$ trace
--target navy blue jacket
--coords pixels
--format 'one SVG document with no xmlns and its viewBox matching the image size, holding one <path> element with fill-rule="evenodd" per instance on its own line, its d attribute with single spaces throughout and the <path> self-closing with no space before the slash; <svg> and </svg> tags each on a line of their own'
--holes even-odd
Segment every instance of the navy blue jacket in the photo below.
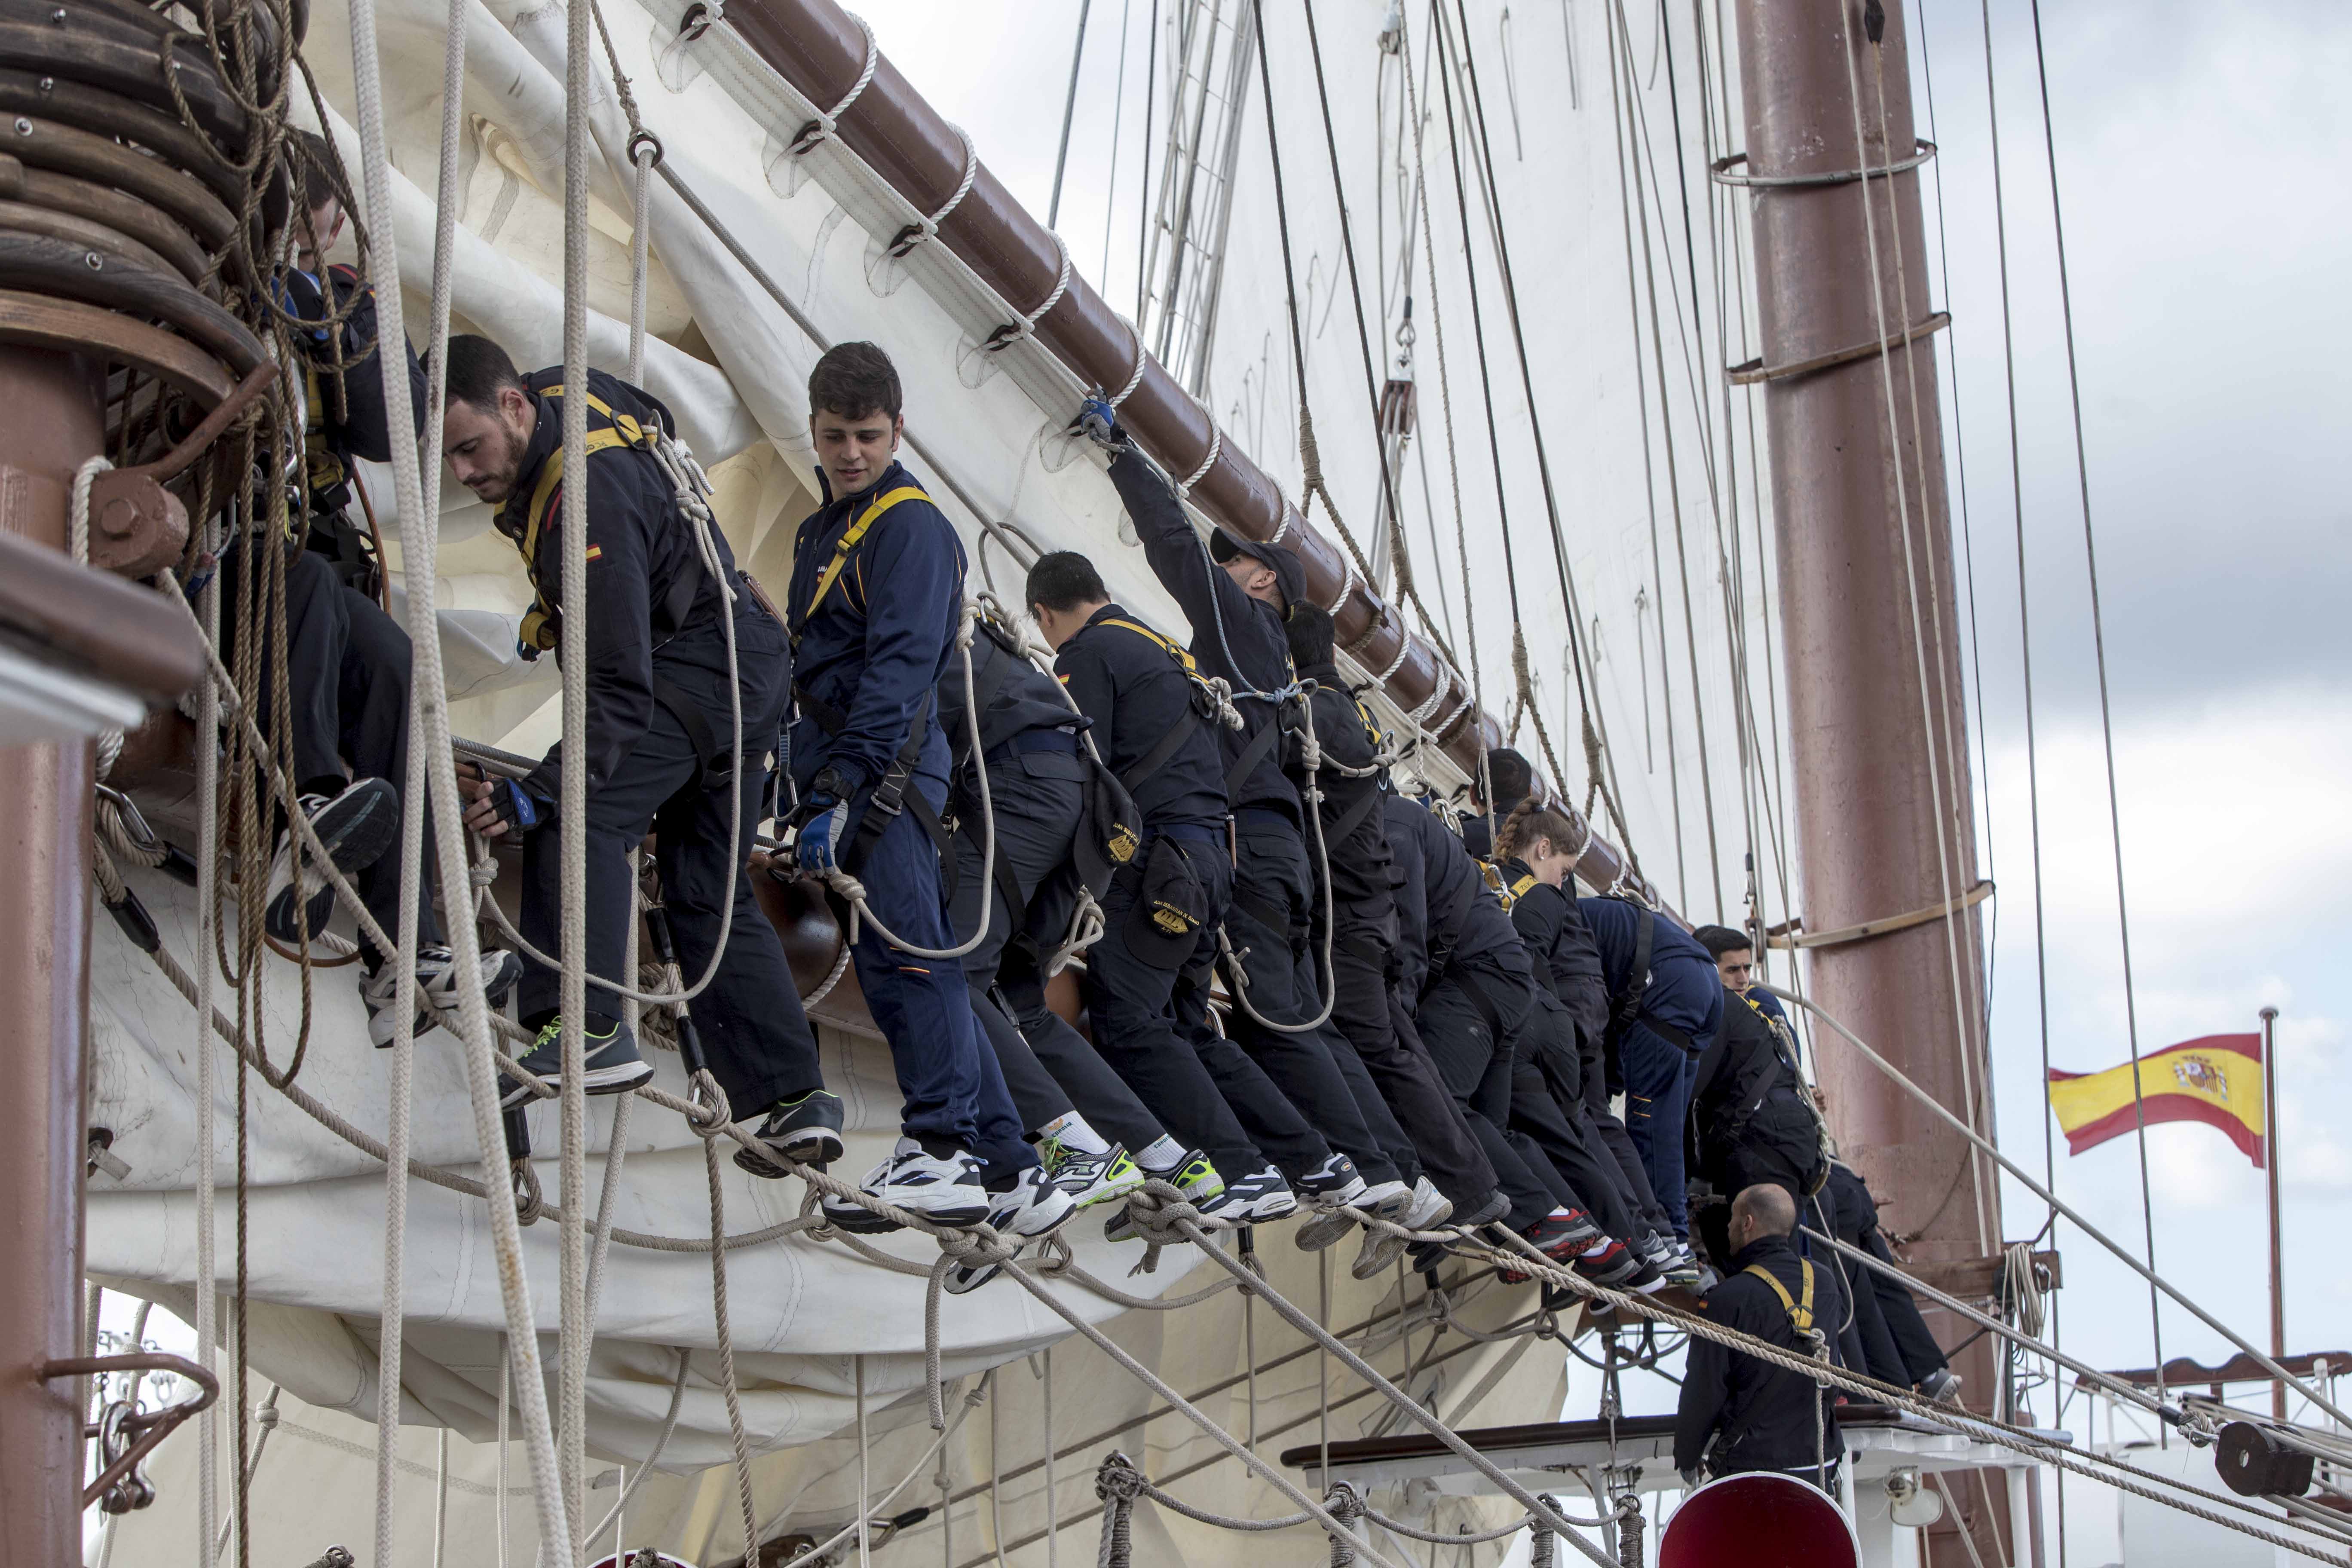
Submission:
<svg viewBox="0 0 2352 1568">
<path fill-rule="evenodd" d="M 926 498 L 903 500 L 880 516 L 854 548 L 822 603 L 811 603 L 841 537 L 871 500 L 916 482 L 896 461 L 868 489 L 837 499 L 820 472 L 825 503 L 799 526 L 786 615 L 795 640 L 794 692 L 804 695 L 792 737 L 794 774 L 803 782 L 822 767 L 832 766 L 856 793 L 878 781 L 904 745 L 919 710 L 927 710 L 951 659 L 962 606 L 966 558 L 960 538 L 940 510 Z M 949 747 L 943 729 L 931 715 L 916 771 L 942 781 L 948 773 Z M 843 716 L 839 734 L 824 732 L 807 697 Z"/>
<path fill-rule="evenodd" d="M 608 782 L 645 732 L 653 713 L 656 653 L 688 626 L 715 621 L 724 601 L 702 561 L 669 478 L 651 451 L 625 444 L 592 453 L 587 458 L 587 779 L 592 791 Z M 515 489 L 496 515 L 498 528 L 524 548 L 530 513 L 537 509 L 542 521 L 525 563 L 545 605 L 561 615 L 562 489 L 572 478 L 561 467 L 562 401 L 543 395 L 563 384 L 561 366 L 525 375 L 538 420 L 522 455 Z M 673 429 L 670 413 L 657 399 L 614 376 L 591 369 L 586 376 L 590 394 L 646 429 Z M 562 761 L 559 745 L 521 786 L 545 801 L 560 799 Z M 711 537 L 730 579 L 736 570 L 725 536 L 714 527 Z M 724 674 L 723 644 L 719 651 L 681 656 Z M 613 423 L 591 409 L 592 431 Z"/>
<path fill-rule="evenodd" d="M 341 391 L 332 386 L 334 356 L 329 331 L 323 324 L 298 335 L 305 355 L 318 372 L 323 405 L 311 412 L 328 447 L 347 464 L 353 457 L 382 463 L 390 461 L 393 438 L 374 352 L 380 329 L 373 288 L 362 285 L 355 268 L 339 264 L 326 268 L 325 279 L 332 283 L 338 305 L 350 304 L 340 335 L 344 369 Z M 323 322 L 328 312 L 320 279 L 291 268 L 282 276 L 286 302 L 302 321 Z M 425 373 L 414 349 L 404 341 L 412 402 L 412 418 L 401 433 L 413 445 L 418 437 L 428 393 Z"/>
<path fill-rule="evenodd" d="M 1163 763 L 1139 781 L 1127 777 L 1194 708 L 1197 688 L 1173 653 L 1150 638 L 1112 622 L 1141 624 L 1119 605 L 1110 603 L 1098 611 L 1058 650 L 1055 669 L 1066 689 L 1087 718 L 1103 762 L 1126 783 L 1148 829 L 1184 826 L 1215 828 L 1225 816 L 1223 761 L 1215 733 L 1223 727 L 1206 716 L 1197 720 L 1190 735 Z"/>
<path fill-rule="evenodd" d="M 1335 917 L 1340 930 L 1377 931 L 1385 941 L 1392 918 L 1392 862 L 1380 795 L 1386 785 L 1381 777 L 1353 777 L 1328 766 L 1319 773 L 1321 826 L 1326 836 L 1325 856 L 1333 887 Z M 1329 664 L 1301 668 L 1300 677 L 1318 683 L 1307 704 L 1309 716 L 1326 762 L 1360 770 L 1375 763 L 1381 741 L 1377 726 L 1350 692 L 1337 667 Z"/>
<path fill-rule="evenodd" d="M 1711 1437 L 1717 1437 L 1708 1466 L 1716 1476 L 1755 1470 L 1811 1468 L 1817 1460 L 1816 1420 L 1820 1423 L 1819 1450 L 1832 1463 L 1843 1452 L 1834 1410 L 1835 1394 L 1802 1373 L 1786 1370 L 1694 1335 L 1678 1403 L 1674 1461 L 1680 1471 L 1696 1468 Z M 1723 1279 L 1701 1304 L 1702 1314 L 1713 1322 L 1756 1336 L 1780 1348 L 1810 1356 L 1778 1295 L 1762 1280 L 1744 1272 L 1752 1265 L 1765 1268 L 1801 1303 L 1802 1263 L 1787 1237 L 1765 1237 L 1734 1255 Z M 1829 1336 L 1834 1363 L 1839 1328 L 1847 1316 L 1838 1269 L 1818 1258 L 1812 1261 L 1814 1325 Z"/>
<path fill-rule="evenodd" d="M 1526 952 L 1510 920 L 1458 838 L 1427 807 L 1391 793 L 1383 804 L 1386 831 L 1396 872 L 1396 904 L 1400 927 L 1401 993 L 1409 1008 L 1441 977 L 1447 963 L 1482 958 L 1517 973 L 1527 969 Z"/>
<path fill-rule="evenodd" d="M 1168 479 L 1138 450 L 1129 446 L 1114 454 L 1108 471 L 1135 527 L 1153 572 L 1183 610 L 1192 633 L 1191 650 L 1202 674 L 1230 681 L 1235 692 L 1279 690 L 1296 683 L 1281 611 L 1246 594 L 1209 555 Z M 1255 765 L 1231 791 L 1231 806 L 1281 810 L 1303 826 L 1298 793 L 1284 771 L 1280 744 L 1267 747 Z M 1245 725 L 1240 731 L 1219 727 L 1226 768 L 1230 770 L 1262 731 L 1278 721 L 1276 703 L 1244 697 L 1236 701 Z"/>
<path fill-rule="evenodd" d="M 984 629 L 976 630 L 971 650 L 973 689 L 981 703 L 980 742 L 982 753 L 990 753 L 1024 731 L 1051 729 L 1073 731 L 1086 727 L 1086 720 L 1065 700 L 1055 678 L 1038 669 L 1026 657 L 1006 647 Z M 965 686 L 961 656 L 951 656 L 938 688 L 937 719 L 961 769 L 968 753 L 971 727 L 966 716 Z"/>
<path fill-rule="evenodd" d="M 1566 982 L 1575 978 L 1604 978 L 1597 943 L 1580 911 L 1581 902 L 1572 891 L 1572 881 L 1559 888 L 1534 880 L 1516 894 L 1510 910 L 1511 920 L 1528 947 L 1538 980 L 1565 1001 Z M 1508 888 L 1517 889 L 1532 877 L 1524 864 L 1514 859 L 1496 862 Z"/>
<path fill-rule="evenodd" d="M 1711 953 L 1671 918 L 1657 914 L 1654 918 L 1649 984 L 1643 994 L 1641 1013 L 1662 1020 L 1691 1037 L 1694 1049 L 1703 1051 L 1711 1041 L 1721 1016 L 1725 992 Z M 1629 901 L 1606 896 L 1579 900 L 1579 908 L 1596 942 L 1609 994 L 1616 999 L 1641 978 L 1633 972 L 1641 910 Z"/>
</svg>

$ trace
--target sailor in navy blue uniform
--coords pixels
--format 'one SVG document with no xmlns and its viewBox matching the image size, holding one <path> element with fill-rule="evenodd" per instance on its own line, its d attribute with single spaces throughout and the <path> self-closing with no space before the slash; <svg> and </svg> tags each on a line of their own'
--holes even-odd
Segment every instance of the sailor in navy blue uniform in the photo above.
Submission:
<svg viewBox="0 0 2352 1568">
<path fill-rule="evenodd" d="M 799 799 L 795 858 L 803 872 L 854 876 L 876 918 L 908 945 L 939 952 L 961 944 L 948 919 L 942 856 L 953 854 L 943 819 L 950 779 L 950 742 L 937 714 L 937 690 L 957 651 L 967 558 L 953 527 L 895 457 L 903 428 L 899 380 L 883 351 L 864 342 L 837 345 L 819 359 L 808 393 L 824 504 L 798 527 L 786 613 L 794 649 L 791 767 Z M 863 994 L 891 1050 L 902 1098 L 901 1136 L 891 1158 L 866 1179 L 867 1193 L 946 1225 L 1000 1218 L 1028 1235 L 1064 1222 L 1074 1210 L 1044 1176 L 979 1027 L 959 960 L 910 954 L 863 921 L 852 956 Z M 857 1211 L 835 1200 L 827 1214 L 855 1221 Z M 1002 1215 L 1002 1197 L 1023 1212 Z"/>
<path fill-rule="evenodd" d="M 729 928 L 710 984 L 689 1005 L 708 1064 L 739 1118 L 822 1089 L 816 1050 L 775 931 L 759 910 L 747 874 L 728 863 L 731 813 L 745 857 L 761 815 L 787 691 L 789 661 L 782 628 L 713 527 L 709 536 L 721 570 L 713 573 L 652 443 L 672 428 L 667 408 L 642 391 L 592 369 L 584 388 L 565 386 L 560 368 L 521 375 L 495 342 L 465 335 L 449 341 L 445 450 L 460 482 L 499 508 L 495 524 L 520 548 L 539 600 L 523 625 L 527 649 L 561 649 L 563 486 L 586 483 L 586 703 L 584 755 L 569 756 L 559 743 L 525 778 L 461 780 L 473 831 L 522 836 L 522 935 L 545 954 L 561 951 L 561 806 L 564 769 L 583 770 L 587 792 L 585 1085 L 589 1093 L 621 1092 L 650 1078 L 615 994 L 599 980 L 635 981 L 624 965 L 635 895 L 627 856 L 648 834 L 684 975 L 698 978 Z M 530 963 L 518 997 L 520 1020 L 541 1035 L 521 1066 L 545 1078 L 562 1070 L 559 971 Z M 563 403 L 573 395 L 588 400 L 584 480 L 563 471 Z M 840 1152 L 838 1136 L 795 1147 L 794 1157 L 826 1158 Z M 740 679 L 730 694 L 726 619 L 731 612 Z M 742 736 L 740 767 L 733 751 L 734 700 L 740 693 Z M 528 1087 L 508 1085 L 509 1103 L 523 1102 Z"/>
<path fill-rule="evenodd" d="M 1189 654 L 1114 601 L 1087 558 L 1065 551 L 1044 556 L 1029 573 L 1027 598 L 1048 644 L 1056 647 L 1056 673 L 1091 724 L 1090 734 L 1140 817 L 1139 839 L 1102 895 L 1104 933 L 1088 952 L 1087 994 L 1097 1047 L 1187 1150 L 1170 1150 L 1160 1163 L 1139 1153 L 1148 1171 L 1173 1184 L 1221 1223 L 1260 1223 L 1296 1212 L 1289 1173 L 1340 1167 L 1327 1142 L 1249 1056 L 1217 1030 L 1207 1011 L 1217 926 L 1230 895 L 1232 871 L 1223 834 L 1225 805 L 1217 716 Z"/>
<path fill-rule="evenodd" d="M 1055 677 L 1034 665 L 1012 630 L 983 617 L 973 640 L 972 694 L 979 706 L 978 756 L 973 756 L 963 669 L 952 664 L 939 688 L 940 719 L 953 756 L 955 840 L 950 896 L 951 925 L 961 935 L 988 922 L 982 942 L 961 961 L 975 1013 L 1024 1128 L 1035 1138 L 1049 1173 L 1080 1209 L 1121 1200 L 1145 1179 L 1130 1155 L 1162 1143 L 1166 1131 L 1115 1069 L 1046 1002 L 1042 961 L 1068 936 L 1083 889 L 1078 837 L 1109 831 L 1088 808 L 1098 763 L 1088 750 L 1087 724 Z"/>
<path fill-rule="evenodd" d="M 1610 1004 L 1598 948 L 1583 918 L 1574 882 L 1574 860 L 1583 837 L 1559 811 L 1525 801 L 1502 822 L 1504 844 L 1496 862 L 1512 920 L 1527 948 L 1538 979 L 1558 1007 L 1559 1027 L 1542 1053 L 1542 1065 L 1571 1117 L 1590 1137 L 1655 1247 L 1642 1250 L 1678 1282 L 1693 1282 L 1698 1277 L 1697 1258 L 1673 1237 L 1671 1222 L 1656 1197 L 1625 1125 L 1612 1110 L 1606 1068 Z"/>
<path fill-rule="evenodd" d="M 1627 1100 L 1626 1125 L 1657 1197 L 1680 1241 L 1689 1241 L 1685 1158 L 1685 1124 L 1699 1061 L 1720 1026 L 1726 994 L 1710 953 L 1675 921 L 1626 899 L 1598 897 L 1580 900 L 1578 908 L 1595 941 L 1612 1007 L 1611 1029 L 1622 1063 Z"/>
<path fill-rule="evenodd" d="M 305 209 L 297 215 L 296 256 L 274 283 L 278 302 L 305 327 L 297 327 L 306 418 L 305 506 L 289 520 L 288 538 L 231 541 L 221 561 L 225 654 L 232 663 L 247 592 L 266 599 L 271 548 L 283 555 L 287 696 L 291 717 L 290 762 L 303 811 L 378 924 L 396 936 L 403 910 L 397 843 L 405 781 L 412 649 L 406 632 L 379 604 L 383 563 L 346 511 L 354 498 L 355 460 L 388 461 L 394 437 L 412 443 L 427 392 L 423 367 L 404 341 L 410 405 L 394 420 L 383 392 L 374 294 L 352 267 L 321 263 L 345 222 L 324 143 L 315 133 L 297 132 L 306 172 Z M 298 879 L 292 840 L 281 832 L 267 896 L 265 921 L 273 937 L 291 943 L 303 922 L 315 934 L 333 910 L 331 886 L 307 867 Z M 424 876 L 410 892 L 419 919 L 417 1028 L 430 1027 L 433 1006 L 455 1006 L 454 971 L 431 891 L 433 857 L 428 835 Z M 375 1045 L 388 1046 L 395 1032 L 396 972 L 362 934 L 362 988 Z M 494 1005 L 505 998 L 520 969 L 514 955 L 495 950 L 484 953 L 484 975 Z M 265 648 L 257 708 L 271 711 L 274 659 Z"/>
<path fill-rule="evenodd" d="M 1389 1149 L 1404 1139 L 1363 1063 L 1340 1042 L 1328 1019 L 1315 1029 L 1297 1028 L 1323 1011 L 1314 927 L 1317 903 L 1298 790 L 1285 770 L 1280 695 L 1296 687 L 1283 617 L 1303 591 L 1303 570 L 1288 550 L 1219 532 L 1207 545 L 1192 529 L 1172 484 L 1120 431 L 1107 403 L 1091 398 L 1081 414 L 1080 426 L 1110 451 L 1109 471 L 1155 574 L 1185 613 L 1192 633 L 1190 650 L 1203 675 L 1230 681 L 1244 724 L 1222 731 L 1234 887 L 1223 926 L 1237 963 L 1228 960 L 1228 973 L 1247 995 L 1231 1017 L 1234 1037 L 1352 1169 L 1290 1172 L 1297 1184 L 1320 1201 L 1360 1177 L 1368 1190 L 1351 1199 L 1394 1216 L 1412 1199 Z"/>
</svg>

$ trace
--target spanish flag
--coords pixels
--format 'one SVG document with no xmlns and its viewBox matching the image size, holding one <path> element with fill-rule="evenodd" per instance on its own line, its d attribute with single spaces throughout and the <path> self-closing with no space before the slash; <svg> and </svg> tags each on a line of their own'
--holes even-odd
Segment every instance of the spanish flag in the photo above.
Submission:
<svg viewBox="0 0 2352 1568">
<path fill-rule="evenodd" d="M 2147 1123 L 2186 1121 L 2202 1122 L 2223 1131 L 2259 1169 L 2265 1164 L 2266 1123 L 2261 1035 L 2205 1036 L 2141 1057 L 2138 1067 L 2141 1103 Z M 2074 1156 L 2137 1127 L 2132 1065 L 2126 1064 L 2088 1075 L 2050 1070 L 2049 1098 Z"/>
</svg>

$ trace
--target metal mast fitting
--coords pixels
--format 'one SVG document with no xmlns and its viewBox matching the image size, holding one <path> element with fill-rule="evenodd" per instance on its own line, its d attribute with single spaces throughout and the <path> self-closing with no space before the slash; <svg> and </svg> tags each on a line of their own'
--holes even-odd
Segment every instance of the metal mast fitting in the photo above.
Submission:
<svg viewBox="0 0 2352 1568">
<path fill-rule="evenodd" d="M 1869 0 L 1741 0 L 1738 23 L 1748 152 L 1715 172 L 1751 192 L 1760 330 L 1759 360 L 1734 378 L 1763 384 L 1781 588 L 1805 931 L 1863 933 L 1811 950 L 1811 993 L 1970 1126 L 1990 1134 L 1979 912 L 1969 896 L 1978 879 L 1933 333 L 1946 320 L 1931 311 L 1905 31 L 1901 11 Z M 1860 1059 L 1827 1047 L 1817 1064 L 1846 1157 L 1864 1172 L 1913 1258 L 1930 1265 L 1984 1258 L 2002 1245 L 1996 1173 L 1963 1138 Z M 1985 1561 L 2022 1561 L 2000 1476 L 1989 1489 L 1953 1488 L 1962 1521 L 1929 1539 L 1936 1568 L 1969 1562 L 1969 1528 Z M 1958 1366 L 1974 1400 L 1990 1399 L 1999 1384 L 1990 1341 L 1979 1341 Z M 1946 1343 L 1966 1334 L 1945 1311 L 1930 1309 Z M 1890 919 L 1921 910 L 1934 918 L 1907 923 Z"/>
</svg>

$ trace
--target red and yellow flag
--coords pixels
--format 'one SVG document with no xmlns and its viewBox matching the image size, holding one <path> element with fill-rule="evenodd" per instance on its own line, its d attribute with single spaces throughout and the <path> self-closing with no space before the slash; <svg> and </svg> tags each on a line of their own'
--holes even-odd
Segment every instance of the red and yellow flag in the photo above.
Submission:
<svg viewBox="0 0 2352 1568">
<path fill-rule="evenodd" d="M 2266 1123 L 2261 1035 L 2205 1036 L 2141 1057 L 2139 1066 L 2140 1101 L 2147 1123 L 2186 1121 L 2202 1122 L 2224 1131 L 2258 1169 L 2265 1164 Z M 2132 1065 L 2127 1063 L 2097 1073 L 2079 1074 L 2050 1069 L 2049 1097 L 2074 1156 L 2137 1127 Z"/>
</svg>

